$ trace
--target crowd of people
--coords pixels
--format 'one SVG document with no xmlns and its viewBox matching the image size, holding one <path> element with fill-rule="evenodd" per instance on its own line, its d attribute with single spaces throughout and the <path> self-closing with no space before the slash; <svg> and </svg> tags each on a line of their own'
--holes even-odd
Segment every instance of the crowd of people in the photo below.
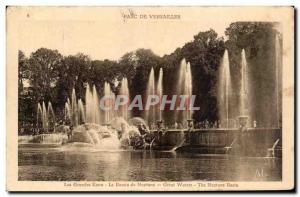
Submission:
<svg viewBox="0 0 300 197">
<path fill-rule="evenodd" d="M 193 124 L 193 128 L 198 129 L 204 129 L 223 128 L 238 128 L 239 126 L 239 122 L 233 119 L 229 119 L 231 120 L 225 121 L 221 122 L 220 120 L 216 121 L 209 121 L 207 120 L 199 122 L 194 122 Z M 163 126 L 167 129 L 186 129 L 189 127 L 187 121 L 183 122 L 175 122 L 172 124 L 165 124 L 165 126 Z M 150 130 L 154 130 L 157 129 L 157 124 L 151 123 L 150 126 Z M 253 126 L 254 127 L 256 127 L 256 121 L 254 121 Z"/>
<path fill-rule="evenodd" d="M 199 122 L 194 122 L 193 124 L 193 128 L 196 129 L 204 129 L 225 128 L 239 128 L 239 124 L 237 120 L 231 119 L 228 122 L 226 121 L 221 122 L 220 120 L 216 121 L 209 121 L 207 120 Z M 29 124 L 25 124 L 19 125 L 19 135 L 36 135 L 44 133 L 52 133 L 56 130 L 54 129 L 56 128 L 49 128 L 46 130 L 42 128 L 43 127 L 31 123 L 31 124 L 27 123 Z M 189 128 L 188 123 L 187 121 L 183 122 L 175 122 L 171 125 L 165 124 L 162 122 L 161 126 L 165 129 L 185 129 Z M 158 128 L 158 124 L 156 123 L 150 123 L 148 128 L 146 125 L 138 125 L 138 128 L 141 133 L 141 135 L 143 135 L 149 130 L 157 130 Z M 56 127 L 60 125 L 66 125 L 70 126 L 69 129 L 73 129 L 73 126 L 64 122 L 60 122 L 55 124 L 55 127 Z M 255 128 L 257 127 L 257 122 L 253 121 L 252 127 Z"/>
</svg>

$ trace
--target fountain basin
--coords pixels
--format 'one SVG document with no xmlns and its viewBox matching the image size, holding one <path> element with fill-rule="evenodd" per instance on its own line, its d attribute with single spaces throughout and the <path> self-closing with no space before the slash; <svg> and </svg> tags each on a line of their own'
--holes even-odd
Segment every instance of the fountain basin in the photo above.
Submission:
<svg viewBox="0 0 300 197">
<path fill-rule="evenodd" d="M 155 142 L 153 149 L 160 150 L 171 150 L 180 144 L 180 147 L 176 147 L 176 151 L 188 152 L 192 152 L 202 154 L 221 154 L 232 153 L 234 154 L 243 151 L 243 155 L 254 156 L 267 156 L 269 149 L 273 147 L 274 142 L 276 142 L 279 138 L 279 142 L 276 148 L 280 151 L 282 137 L 280 128 L 248 128 L 245 132 L 241 133 L 239 129 L 235 128 L 227 129 L 217 128 L 219 129 L 194 129 L 190 131 L 186 129 L 184 130 L 172 129 L 174 130 L 165 130 L 159 141 Z M 157 131 L 151 131 L 157 136 L 159 135 Z M 243 144 L 239 144 L 238 137 Z M 181 144 L 182 140 L 185 139 L 185 143 Z M 276 155 L 281 155 L 278 151 Z"/>
<path fill-rule="evenodd" d="M 64 133 L 48 133 L 48 134 L 30 135 L 22 136 L 18 136 L 18 144 L 61 144 L 67 140 L 67 135 Z"/>
</svg>

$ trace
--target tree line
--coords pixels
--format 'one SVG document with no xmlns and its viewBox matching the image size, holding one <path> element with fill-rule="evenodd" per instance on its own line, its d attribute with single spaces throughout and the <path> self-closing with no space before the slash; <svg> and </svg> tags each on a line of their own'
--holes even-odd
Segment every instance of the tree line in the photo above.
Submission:
<svg viewBox="0 0 300 197">
<path fill-rule="evenodd" d="M 34 124 L 36 120 L 36 107 L 38 102 L 45 101 L 51 101 L 58 120 L 62 118 L 64 106 L 74 87 L 78 98 L 85 100 L 85 84 L 95 85 L 98 93 L 102 94 L 105 81 L 110 83 L 113 91 L 117 92 L 120 87 L 120 82 L 123 77 L 127 77 L 131 97 L 145 92 L 150 71 L 154 67 L 156 80 L 161 66 L 164 71 L 163 85 L 165 95 L 171 95 L 176 89 L 175 83 L 180 62 L 184 57 L 191 65 L 193 88 L 193 94 L 197 97 L 195 105 L 202 108 L 194 113 L 193 118 L 197 121 L 213 121 L 218 120 L 217 93 L 218 70 L 225 49 L 229 51 L 230 69 L 233 85 L 237 95 L 233 99 L 238 100 L 238 93 L 239 86 L 241 51 L 245 48 L 247 59 L 250 63 L 254 86 L 258 89 L 252 99 L 265 99 L 265 103 L 260 101 L 257 107 L 264 110 L 256 109 L 255 113 L 259 118 L 264 119 L 266 114 L 262 110 L 269 111 L 271 105 L 267 103 L 273 95 L 271 89 L 274 85 L 274 38 L 277 33 L 273 23 L 239 22 L 232 24 L 226 29 L 225 34 L 228 38 L 226 41 L 212 29 L 195 34 L 194 39 L 172 53 L 161 57 L 155 54 L 149 49 L 139 49 L 125 54 L 117 61 L 107 59 L 103 60 L 93 60 L 87 55 L 82 53 L 64 56 L 59 51 L 45 48 L 41 48 L 31 53 L 27 58 L 20 49 L 18 54 L 19 78 L 19 116 L 19 127 L 25 124 Z M 174 122 L 172 112 L 165 112 L 164 116 L 167 122 Z M 141 112 L 135 110 L 133 116 L 139 116 Z M 260 87 L 263 80 L 264 87 Z"/>
</svg>

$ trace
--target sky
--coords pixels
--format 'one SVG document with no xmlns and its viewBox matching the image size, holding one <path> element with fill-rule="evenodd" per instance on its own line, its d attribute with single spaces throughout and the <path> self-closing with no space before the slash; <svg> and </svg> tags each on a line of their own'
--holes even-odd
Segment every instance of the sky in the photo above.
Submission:
<svg viewBox="0 0 300 197">
<path fill-rule="evenodd" d="M 21 23 L 19 23 L 18 32 L 18 37 L 19 49 L 25 52 L 27 56 L 32 52 L 42 47 L 53 49 L 57 49 L 62 55 L 74 55 L 80 52 L 90 56 L 93 59 L 106 59 L 117 60 L 126 53 L 141 48 L 150 49 L 156 54 L 160 56 L 171 53 L 177 48 L 192 40 L 194 35 L 201 31 L 206 31 L 211 28 L 215 30 L 219 36 L 224 36 L 224 31 L 232 21 L 224 21 L 222 17 L 215 17 L 207 18 L 208 14 L 199 12 L 199 10 L 186 8 L 187 9 L 153 7 L 148 9 L 136 8 L 130 8 L 136 15 L 145 14 L 149 16 L 149 14 L 173 14 L 180 15 L 180 19 L 140 19 L 124 19 L 123 16 L 130 13 L 128 8 L 125 8 L 71 9 L 66 8 L 62 9 L 30 9 L 24 10 L 20 16 Z"/>
</svg>

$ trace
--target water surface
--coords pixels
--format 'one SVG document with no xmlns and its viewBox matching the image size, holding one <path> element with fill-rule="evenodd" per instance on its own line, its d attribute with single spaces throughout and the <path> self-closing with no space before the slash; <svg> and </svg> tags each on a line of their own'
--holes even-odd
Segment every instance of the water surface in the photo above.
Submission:
<svg viewBox="0 0 300 197">
<path fill-rule="evenodd" d="M 57 148 L 53 147 L 19 146 L 19 180 L 44 181 L 78 181 L 82 180 L 91 181 L 191 181 L 195 180 L 208 181 L 281 181 L 281 159 L 272 158 L 250 157 L 236 157 L 228 155 L 207 155 L 169 152 L 149 151 L 100 151 L 84 150 L 79 148 L 72 150 L 61 147 Z"/>
</svg>

